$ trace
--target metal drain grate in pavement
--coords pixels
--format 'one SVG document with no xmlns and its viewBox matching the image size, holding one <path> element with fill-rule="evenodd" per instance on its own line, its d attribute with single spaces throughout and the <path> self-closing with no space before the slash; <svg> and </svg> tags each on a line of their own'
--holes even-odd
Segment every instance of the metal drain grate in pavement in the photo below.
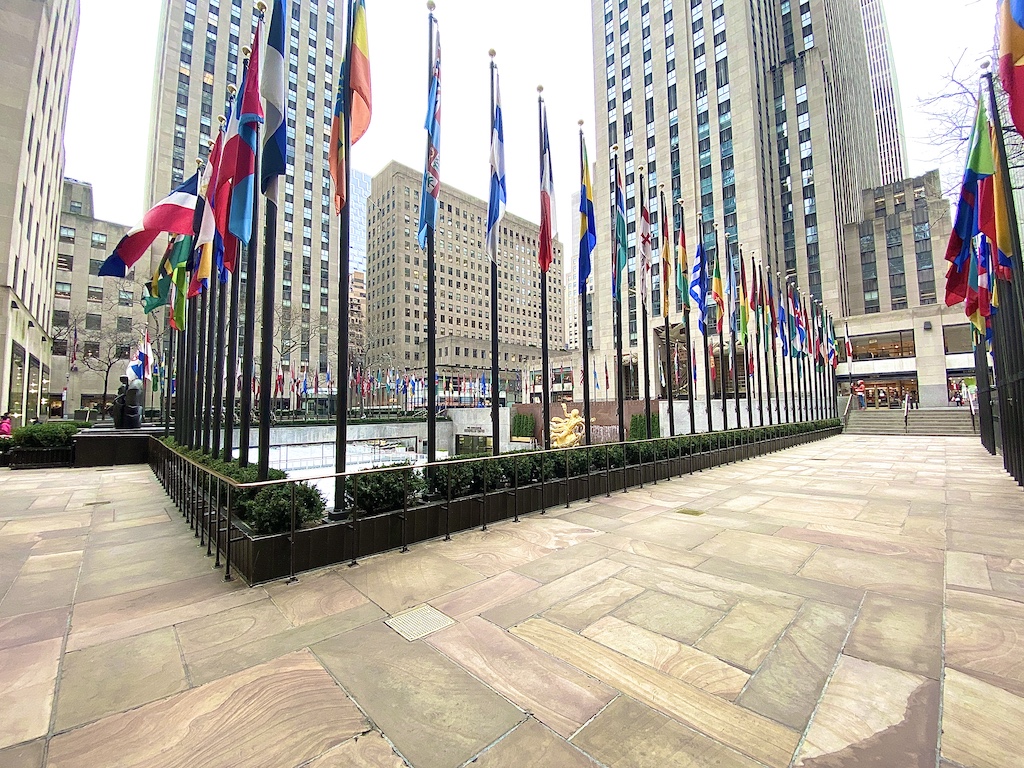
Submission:
<svg viewBox="0 0 1024 768">
<path fill-rule="evenodd" d="M 393 616 L 385 621 L 386 624 L 409 641 L 417 640 L 439 630 L 454 624 L 454 620 L 430 606 L 424 604 Z"/>
</svg>

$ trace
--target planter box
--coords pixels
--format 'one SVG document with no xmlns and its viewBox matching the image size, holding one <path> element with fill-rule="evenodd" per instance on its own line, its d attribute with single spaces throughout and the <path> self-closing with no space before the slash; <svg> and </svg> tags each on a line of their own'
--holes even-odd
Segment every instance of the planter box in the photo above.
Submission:
<svg viewBox="0 0 1024 768">
<path fill-rule="evenodd" d="M 10 451 L 9 465 L 11 469 L 60 468 L 72 466 L 74 459 L 74 446 L 48 447 L 28 447 L 16 446 Z"/>
</svg>

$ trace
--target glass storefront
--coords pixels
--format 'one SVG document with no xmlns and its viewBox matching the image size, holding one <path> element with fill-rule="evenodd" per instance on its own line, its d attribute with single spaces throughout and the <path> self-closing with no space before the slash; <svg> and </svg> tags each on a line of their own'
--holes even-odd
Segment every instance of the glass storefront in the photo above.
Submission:
<svg viewBox="0 0 1024 768">
<path fill-rule="evenodd" d="M 28 396 L 26 402 L 25 423 L 29 423 L 38 419 L 39 415 L 40 379 L 40 361 L 35 357 L 30 355 L 28 369 Z"/>
<path fill-rule="evenodd" d="M 853 337 L 851 341 L 853 349 L 853 361 L 862 361 L 878 359 L 911 358 L 915 356 L 915 349 L 914 334 L 912 330 L 905 330 L 892 332 Z"/>
<path fill-rule="evenodd" d="M 23 411 L 22 412 L 26 380 L 25 351 L 23 347 L 16 343 L 12 343 L 12 350 L 10 376 L 8 396 L 8 409 L 12 416 L 12 422 L 14 426 L 20 426 L 25 423 Z"/>
<path fill-rule="evenodd" d="M 910 396 L 912 405 L 919 402 L 917 377 L 902 376 L 856 379 L 852 382 L 844 378 L 840 383 L 841 394 L 847 396 L 856 390 L 858 381 L 863 380 L 865 387 L 865 395 L 866 407 L 879 409 L 894 408 L 902 408 L 906 397 Z"/>
</svg>

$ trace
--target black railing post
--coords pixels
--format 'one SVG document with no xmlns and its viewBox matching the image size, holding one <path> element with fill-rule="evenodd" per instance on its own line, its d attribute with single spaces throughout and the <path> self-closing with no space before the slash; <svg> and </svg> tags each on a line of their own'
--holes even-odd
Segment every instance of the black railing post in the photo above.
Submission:
<svg viewBox="0 0 1024 768">
<path fill-rule="evenodd" d="M 288 583 L 296 581 L 295 570 L 295 544 L 296 522 L 295 483 L 291 481 L 290 486 L 290 522 L 289 545 L 289 574 Z"/>
<path fill-rule="evenodd" d="M 229 486 L 226 515 L 225 548 L 225 572 L 224 577 L 225 581 L 231 581 L 230 568 L 231 542 L 232 510 L 234 498 L 231 486 Z"/>
<path fill-rule="evenodd" d="M 401 552 L 405 553 L 409 551 L 408 546 L 408 532 L 407 528 L 409 511 L 408 499 L 409 495 L 408 488 L 408 482 L 411 470 L 402 470 L 403 480 L 403 507 L 402 528 L 403 544 Z"/>
</svg>

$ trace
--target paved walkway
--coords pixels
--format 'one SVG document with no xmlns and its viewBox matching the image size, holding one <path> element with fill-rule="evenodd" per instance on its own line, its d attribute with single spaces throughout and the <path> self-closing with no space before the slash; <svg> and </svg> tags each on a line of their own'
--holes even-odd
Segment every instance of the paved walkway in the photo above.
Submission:
<svg viewBox="0 0 1024 768">
<path fill-rule="evenodd" d="M 597 766 L 1000 767 L 1021 765 L 1019 738 L 1024 729 L 1024 494 L 972 438 L 841 437 L 549 513 L 366 560 L 357 568 L 340 567 L 303 575 L 299 583 L 253 588 L 223 580 L 146 469 L 0 472 L 0 765 L 5 768 L 107 766 L 416 766 Z M 409 643 L 382 620 L 426 602 L 456 623 Z"/>
</svg>

